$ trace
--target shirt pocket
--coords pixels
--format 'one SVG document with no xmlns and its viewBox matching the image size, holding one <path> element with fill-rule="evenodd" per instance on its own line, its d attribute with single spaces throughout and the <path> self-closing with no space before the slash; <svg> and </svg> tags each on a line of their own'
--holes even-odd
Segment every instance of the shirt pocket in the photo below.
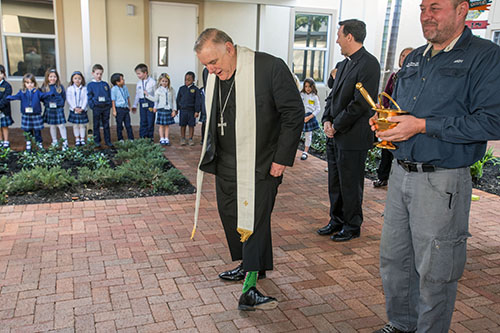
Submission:
<svg viewBox="0 0 500 333">
<path fill-rule="evenodd" d="M 459 96 L 464 94 L 466 80 L 464 80 L 464 76 L 468 73 L 468 68 L 462 67 L 446 67 L 438 69 L 438 78 L 435 91 L 436 91 L 439 97 L 440 95 L 442 100 L 444 96 L 452 97 L 455 96 Z"/>
</svg>

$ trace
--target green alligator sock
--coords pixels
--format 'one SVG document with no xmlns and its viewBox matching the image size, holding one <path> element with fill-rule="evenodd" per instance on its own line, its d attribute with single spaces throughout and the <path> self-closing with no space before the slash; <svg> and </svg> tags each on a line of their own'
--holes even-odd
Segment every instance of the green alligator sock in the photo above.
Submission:
<svg viewBox="0 0 500 333">
<path fill-rule="evenodd" d="M 242 292 L 245 293 L 251 288 L 256 286 L 257 281 L 258 277 L 258 272 L 256 271 L 250 271 L 252 272 L 247 272 L 247 273 L 243 286 L 243 288 Z"/>
</svg>

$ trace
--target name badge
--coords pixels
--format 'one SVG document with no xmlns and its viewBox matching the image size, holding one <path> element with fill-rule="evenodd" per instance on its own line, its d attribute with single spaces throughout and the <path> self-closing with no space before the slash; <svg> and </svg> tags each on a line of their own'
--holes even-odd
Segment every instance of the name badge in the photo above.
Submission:
<svg viewBox="0 0 500 333">
<path fill-rule="evenodd" d="M 149 107 L 149 103 L 145 102 L 141 104 L 143 108 L 148 108 Z"/>
<path fill-rule="evenodd" d="M 25 109 L 25 113 L 33 113 L 33 108 L 31 107 L 26 107 Z"/>
<path fill-rule="evenodd" d="M 314 100 L 310 100 L 307 102 L 311 105 L 314 105 L 315 103 L 315 101 Z"/>
<path fill-rule="evenodd" d="M 50 102 L 49 104 L 49 108 L 57 108 L 57 104 L 54 102 Z"/>
<path fill-rule="evenodd" d="M 191 89 L 190 91 L 191 93 L 195 93 L 195 89 Z"/>
<path fill-rule="evenodd" d="M 5 87 L 0 87 L 0 92 L 4 92 L 5 91 Z"/>
<path fill-rule="evenodd" d="M 106 100 L 107 99 L 103 96 L 99 96 L 98 99 L 99 102 L 105 102 Z"/>
</svg>

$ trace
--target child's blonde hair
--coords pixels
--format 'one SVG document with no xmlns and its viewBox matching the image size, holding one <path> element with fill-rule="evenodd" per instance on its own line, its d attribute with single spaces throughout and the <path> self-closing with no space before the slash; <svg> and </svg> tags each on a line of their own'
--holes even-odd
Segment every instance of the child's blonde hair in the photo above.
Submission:
<svg viewBox="0 0 500 333">
<path fill-rule="evenodd" d="M 56 69 L 51 68 L 46 71 L 45 76 L 44 82 L 42 85 L 41 90 L 45 92 L 51 91 L 50 90 L 49 84 L 49 80 L 48 78 L 51 73 L 55 73 L 57 79 L 55 84 L 57 93 L 61 93 L 62 92 L 62 88 L 60 82 L 60 78 L 58 73 L 56 70 Z"/>
<path fill-rule="evenodd" d="M 161 85 L 161 81 L 162 79 L 166 79 L 168 80 L 168 84 L 167 86 L 170 91 L 171 87 L 171 82 L 170 77 L 167 73 L 163 73 L 159 75 L 157 82 L 157 87 L 160 87 Z"/>
<path fill-rule="evenodd" d="M 23 84 L 22 91 L 25 92 L 26 92 L 27 88 L 26 89 L 25 81 L 29 80 L 30 81 L 34 83 L 35 90 L 38 87 L 37 84 L 35 75 L 31 73 L 26 73 L 23 77 L 23 81 L 22 79 Z"/>
</svg>

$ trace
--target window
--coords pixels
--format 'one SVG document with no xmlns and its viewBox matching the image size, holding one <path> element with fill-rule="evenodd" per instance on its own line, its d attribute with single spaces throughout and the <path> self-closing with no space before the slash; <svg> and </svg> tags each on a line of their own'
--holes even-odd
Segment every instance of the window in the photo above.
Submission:
<svg viewBox="0 0 500 333">
<path fill-rule="evenodd" d="M 26 0 L 22 1 L 10 0 L 1 0 L 2 26 L 2 34 L 7 71 L 10 76 L 22 76 L 27 73 L 32 73 L 38 76 L 44 76 L 46 69 L 56 67 L 56 42 L 54 16 L 53 4 L 53 0 Z"/>
<path fill-rule="evenodd" d="M 311 77 L 316 81 L 321 82 L 325 82 L 325 72 L 327 72 L 327 64 L 329 46 L 330 16 L 324 15 L 300 13 L 296 13 L 295 20 L 295 28 L 293 54 L 293 71 L 302 82 L 306 77 Z"/>
<path fill-rule="evenodd" d="M 493 42 L 497 44 L 498 45 L 500 45 L 500 31 L 493 31 Z"/>
</svg>

